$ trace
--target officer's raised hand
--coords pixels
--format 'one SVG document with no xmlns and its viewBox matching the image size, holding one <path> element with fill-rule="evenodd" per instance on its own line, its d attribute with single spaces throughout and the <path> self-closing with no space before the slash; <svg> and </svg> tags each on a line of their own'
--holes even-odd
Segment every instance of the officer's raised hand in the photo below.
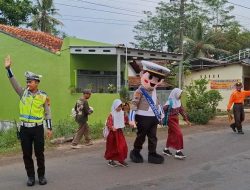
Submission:
<svg viewBox="0 0 250 190">
<path fill-rule="evenodd" d="M 9 55 L 5 57 L 5 62 L 4 60 L 5 68 L 8 69 L 9 69 L 11 65 L 11 60 L 10 55 Z"/>
</svg>

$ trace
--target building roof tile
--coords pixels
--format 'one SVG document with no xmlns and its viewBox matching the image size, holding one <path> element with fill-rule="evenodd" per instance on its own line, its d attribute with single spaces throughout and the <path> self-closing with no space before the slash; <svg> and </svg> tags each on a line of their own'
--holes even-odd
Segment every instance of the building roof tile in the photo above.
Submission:
<svg viewBox="0 0 250 190">
<path fill-rule="evenodd" d="M 26 29 L 0 24 L 0 32 L 4 33 L 11 36 L 23 41 L 39 48 L 41 48 L 54 53 L 60 51 L 63 41 L 63 40 L 59 38 L 43 32 Z"/>
</svg>

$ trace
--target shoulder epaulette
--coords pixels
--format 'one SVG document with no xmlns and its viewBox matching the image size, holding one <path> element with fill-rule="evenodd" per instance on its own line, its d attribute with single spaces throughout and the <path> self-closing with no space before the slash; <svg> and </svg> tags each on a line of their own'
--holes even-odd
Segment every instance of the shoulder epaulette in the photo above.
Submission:
<svg viewBox="0 0 250 190">
<path fill-rule="evenodd" d="M 44 95 L 48 96 L 46 92 L 39 90 L 39 93 Z"/>
</svg>

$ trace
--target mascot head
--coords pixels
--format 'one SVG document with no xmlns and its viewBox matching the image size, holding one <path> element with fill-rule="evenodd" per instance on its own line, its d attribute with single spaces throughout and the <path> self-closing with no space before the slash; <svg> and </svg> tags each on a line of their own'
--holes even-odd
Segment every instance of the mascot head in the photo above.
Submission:
<svg viewBox="0 0 250 190">
<path fill-rule="evenodd" d="M 164 81 L 165 77 L 170 73 L 170 70 L 162 66 L 156 64 L 152 62 L 146 61 L 141 61 L 143 68 L 143 69 L 140 74 L 141 80 L 141 85 L 148 90 L 153 90 Z"/>
</svg>

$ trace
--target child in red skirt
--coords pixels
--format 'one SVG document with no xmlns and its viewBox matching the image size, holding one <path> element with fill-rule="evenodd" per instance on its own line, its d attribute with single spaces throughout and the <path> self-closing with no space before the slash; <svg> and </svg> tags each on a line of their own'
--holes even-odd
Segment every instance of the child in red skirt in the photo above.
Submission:
<svg viewBox="0 0 250 190">
<path fill-rule="evenodd" d="M 181 104 L 180 98 L 181 99 L 182 90 L 178 88 L 174 88 L 171 92 L 167 101 L 163 108 L 166 116 L 167 114 L 168 135 L 165 149 L 163 150 L 163 154 L 164 154 L 168 156 L 172 156 L 172 154 L 168 148 L 172 148 L 176 150 L 175 158 L 180 159 L 184 159 L 186 156 L 182 153 L 183 145 L 183 135 L 180 128 L 179 123 L 179 119 L 178 115 L 181 114 L 184 120 L 187 124 L 189 126 L 191 126 L 191 124 L 188 120 L 187 114 L 186 113 Z"/>
<path fill-rule="evenodd" d="M 128 123 L 128 118 L 124 113 L 122 109 L 122 101 L 118 99 L 115 99 L 112 105 L 111 112 L 108 117 L 106 123 L 106 125 L 108 128 L 109 133 L 108 133 L 106 141 L 106 146 L 105 159 L 108 160 L 108 165 L 114 167 L 118 166 L 116 162 L 114 161 L 118 161 L 118 164 L 124 167 L 126 167 L 129 165 L 124 161 L 127 157 L 128 149 L 127 144 L 125 138 L 123 134 L 123 128 L 125 127 L 125 123 Z"/>
</svg>

